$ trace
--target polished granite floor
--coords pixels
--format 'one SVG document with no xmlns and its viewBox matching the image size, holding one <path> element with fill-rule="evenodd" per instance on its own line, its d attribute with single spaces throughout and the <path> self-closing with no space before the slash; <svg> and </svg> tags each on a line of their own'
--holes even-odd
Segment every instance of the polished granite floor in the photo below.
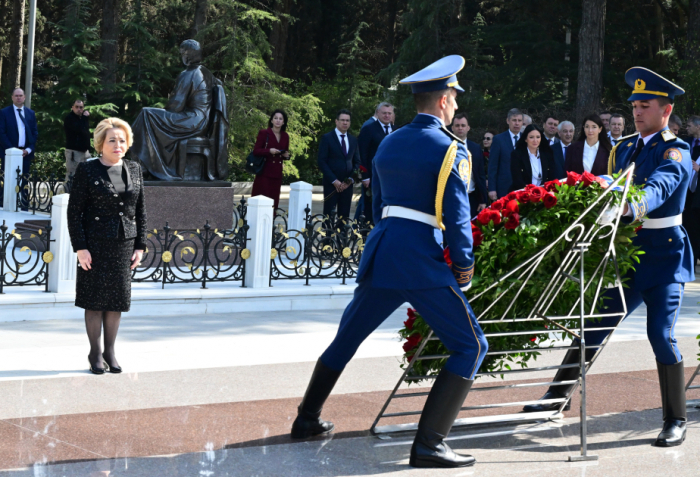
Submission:
<svg viewBox="0 0 700 477">
<path fill-rule="evenodd" d="M 262 476 L 431 475 L 643 476 L 647 475 L 700 476 L 700 412 L 691 407 L 688 440 L 680 449 L 657 449 L 650 445 L 660 426 L 659 393 L 654 358 L 646 338 L 643 308 L 623 324 L 592 370 L 588 382 L 589 441 L 591 451 L 601 456 L 598 462 L 568 463 L 567 456 L 579 453 L 577 398 L 564 420 L 531 429 L 531 424 L 520 426 L 516 435 L 493 435 L 506 428 L 473 428 L 456 430 L 451 437 L 453 447 L 474 453 L 479 462 L 473 469 L 429 471 L 410 469 L 407 465 L 411 434 L 380 439 L 367 432 L 400 374 L 396 331 L 405 317 L 405 309 L 394 314 L 362 348 L 343 374 L 323 414 L 337 424 L 337 434 L 327 439 L 293 443 L 287 435 L 316 358 L 333 337 L 340 311 L 256 313 L 124 319 L 117 349 L 125 374 L 93 376 L 82 365 L 87 351 L 82 323 L 77 320 L 60 320 L 0 323 L 0 476 Z M 697 364 L 700 285 L 689 285 L 677 329 L 688 378 Z M 536 399 L 543 388 L 525 388 L 515 391 L 471 392 L 466 405 Z M 419 409 L 424 398 L 395 400 L 390 412 Z M 562 355 L 550 352 L 537 360 L 538 365 L 556 364 Z M 402 421 L 385 420 L 381 424 L 411 422 L 410 416 Z M 700 390 L 689 393 L 691 399 L 700 399 Z M 516 376 L 507 378 L 511 382 L 524 379 Z M 459 417 L 475 416 L 473 410 Z M 484 416 L 495 409 L 478 411 Z"/>
</svg>

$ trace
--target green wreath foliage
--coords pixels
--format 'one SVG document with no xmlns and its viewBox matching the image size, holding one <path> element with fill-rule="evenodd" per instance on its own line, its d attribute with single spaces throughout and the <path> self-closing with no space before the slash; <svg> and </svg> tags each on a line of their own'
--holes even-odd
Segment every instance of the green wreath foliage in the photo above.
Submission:
<svg viewBox="0 0 700 477">
<path fill-rule="evenodd" d="M 543 321 L 507 321 L 508 319 L 528 317 L 573 243 L 561 240 L 547 254 L 522 290 L 518 272 L 479 296 L 500 278 L 559 238 L 604 191 L 602 180 L 588 173 L 581 175 L 569 173 L 566 182 L 552 181 L 541 187 L 530 186 L 526 190 L 514 192 L 496 202 L 479 214 L 472 224 L 474 238 L 475 272 L 470 290 L 465 293 L 471 304 L 485 334 L 519 331 L 542 331 L 542 333 L 488 337 L 489 352 L 523 350 L 512 354 L 490 354 L 483 360 L 479 373 L 497 375 L 501 371 L 528 367 L 540 354 L 536 349 L 546 346 L 553 346 L 569 334 L 562 332 L 549 332 L 555 328 Z M 614 242 L 620 277 L 632 270 L 643 252 L 632 243 L 638 224 L 622 223 L 618 227 Z M 429 335 L 430 328 L 417 311 L 409 309 L 408 318 L 399 333 L 404 343 L 404 359 L 401 367 L 405 368 L 417 350 L 423 338 Z M 546 316 L 577 316 L 578 308 L 572 310 L 580 295 L 579 285 L 572 281 L 566 280 L 549 309 Z M 608 250 L 611 238 L 594 240 L 585 254 L 584 275 L 586 282 L 591 279 Z M 409 372 L 409 377 L 436 375 L 445 364 L 448 358 L 416 360 Z M 426 342 L 422 356 L 450 354 L 438 339 Z M 583 218 L 582 223 L 587 229 L 597 220 L 605 205 L 607 198 Z M 584 293 L 585 309 L 590 310 L 600 274 Z M 615 267 L 610 263 L 605 268 L 602 287 L 616 283 Z M 630 183 L 629 199 L 638 200 L 644 192 Z M 556 321 L 569 329 L 577 329 L 580 325 L 579 320 Z M 503 322 L 485 324 L 481 322 L 501 319 L 518 292 L 520 292 Z M 621 206 L 622 192 L 612 192 L 613 205 Z M 600 297 L 595 310 L 600 311 L 604 306 Z M 512 285 L 515 285 L 499 301 L 495 300 Z M 493 304 L 483 317 L 482 312 Z"/>
</svg>

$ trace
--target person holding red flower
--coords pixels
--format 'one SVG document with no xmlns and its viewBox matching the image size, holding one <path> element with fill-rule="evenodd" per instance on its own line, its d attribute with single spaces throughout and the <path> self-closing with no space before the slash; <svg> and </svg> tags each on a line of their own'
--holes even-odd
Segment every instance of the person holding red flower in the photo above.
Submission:
<svg viewBox="0 0 700 477">
<path fill-rule="evenodd" d="M 635 185 L 644 187 L 643 197 L 630 198 L 624 205 L 623 220 L 628 223 L 640 222 L 640 227 L 632 243 L 643 252 L 634 268 L 624 278 L 624 300 L 615 288 L 605 292 L 599 308 L 601 314 L 618 314 L 586 322 L 585 327 L 600 328 L 585 332 L 586 363 L 594 357 L 597 348 L 621 322 L 619 315 L 625 311 L 629 317 L 643 302 L 646 306 L 647 335 L 656 359 L 661 395 L 663 427 L 653 444 L 659 447 L 681 446 L 686 436 L 687 421 L 684 362 L 674 334 L 683 297 L 685 283 L 694 281 L 694 257 L 687 233 L 682 224 L 682 213 L 691 181 L 692 163 L 688 144 L 675 136 L 667 126 L 672 113 L 674 97 L 685 93 L 682 88 L 646 68 L 635 67 L 626 71 L 625 82 L 634 89 L 628 99 L 631 103 L 637 134 L 620 139 L 612 150 L 608 163 L 608 175 L 621 172 L 631 165 L 635 166 L 633 180 Z M 548 400 L 571 396 L 574 385 L 556 385 L 551 387 L 542 398 Z M 553 382 L 576 380 L 579 376 L 579 368 L 567 367 L 558 370 Z M 556 411 L 561 404 L 542 403 L 524 407 L 525 412 Z M 568 172 L 567 183 L 596 181 L 592 174 Z M 580 353 L 578 348 L 567 351 L 562 365 L 580 363 Z"/>
<path fill-rule="evenodd" d="M 555 179 L 555 165 L 553 152 L 547 140 L 541 140 L 545 138 L 543 130 L 534 123 L 526 127 L 511 154 L 511 174 L 512 180 L 510 191 L 522 190 L 529 184 L 539 186 L 548 181 Z"/>
<path fill-rule="evenodd" d="M 470 288 L 474 270 L 473 239 L 468 193 L 471 171 L 466 144 L 446 129 L 457 108 L 456 94 L 461 91 L 456 76 L 466 62 L 461 56 L 454 55 L 442 59 L 399 83 L 411 85 L 418 113 L 412 122 L 386 137 L 379 146 L 373 162 L 372 188 L 374 215 L 379 221 L 368 236 L 357 274 L 357 286 L 353 299 L 343 314 L 336 337 L 319 359 L 291 430 L 292 438 L 304 438 L 331 432 L 335 425 L 321 419 L 321 410 L 343 370 L 362 342 L 401 305 L 408 301 L 417 310 L 451 353 L 435 381 L 424 406 L 408 464 L 421 468 L 449 468 L 471 466 L 476 462 L 472 456 L 457 454 L 444 442 L 469 392 L 488 348 L 484 334 L 463 292 Z M 451 267 L 447 265 L 442 248 L 435 239 L 435 229 L 441 229 L 450 247 Z M 417 332 L 409 337 L 413 346 L 422 339 Z"/>
</svg>

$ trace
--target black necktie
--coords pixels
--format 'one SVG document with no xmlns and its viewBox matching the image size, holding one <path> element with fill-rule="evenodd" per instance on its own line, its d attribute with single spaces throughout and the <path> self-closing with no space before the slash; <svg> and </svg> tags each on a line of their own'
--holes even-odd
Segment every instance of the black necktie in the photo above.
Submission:
<svg viewBox="0 0 700 477">
<path fill-rule="evenodd" d="M 516 144 L 518 140 L 518 139 L 517 135 L 514 135 L 513 138 L 513 146 L 515 149 Z"/>
<path fill-rule="evenodd" d="M 691 152 L 691 157 L 694 161 L 698 159 L 699 156 L 700 158 L 700 144 L 699 142 L 698 144 L 696 140 L 696 145 L 693 148 Z"/>
<path fill-rule="evenodd" d="M 25 145 L 20 145 L 23 147 L 29 142 L 29 138 L 28 137 L 29 131 L 27 125 L 22 109 L 17 109 L 20 118 L 25 128 Z"/>
<path fill-rule="evenodd" d="M 385 136 L 389 134 L 389 127 L 388 125 L 384 125 L 385 132 Z"/>
<path fill-rule="evenodd" d="M 635 163 L 635 162 L 642 150 L 644 146 L 644 142 L 642 138 L 640 137 L 637 142 L 637 146 L 631 158 L 630 159 L 629 164 Z"/>
<path fill-rule="evenodd" d="M 348 157 L 347 156 L 348 152 L 347 151 L 347 146 L 345 140 L 345 135 L 342 135 L 341 133 L 341 145 L 344 156 Z"/>
</svg>

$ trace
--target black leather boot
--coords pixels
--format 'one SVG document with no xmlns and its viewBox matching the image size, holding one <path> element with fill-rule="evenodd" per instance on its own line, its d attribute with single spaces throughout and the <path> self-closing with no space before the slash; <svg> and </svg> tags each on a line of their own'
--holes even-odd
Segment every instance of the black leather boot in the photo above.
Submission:
<svg viewBox="0 0 700 477">
<path fill-rule="evenodd" d="M 565 397 L 573 389 L 574 385 L 559 385 L 550 387 L 541 400 L 554 399 L 560 399 Z M 553 381 L 564 381 L 575 380 L 579 378 L 579 368 L 566 368 L 558 370 Z M 560 408 L 561 403 L 545 403 L 541 404 L 533 404 L 524 406 L 523 412 L 534 412 L 555 411 Z M 580 351 L 576 349 L 567 352 L 561 364 L 578 364 L 580 359 Z M 586 362 L 590 361 L 596 353 L 597 348 L 586 349 Z M 571 404 L 571 400 L 566 402 L 563 412 L 570 410 Z"/>
<path fill-rule="evenodd" d="M 681 445 L 685 439 L 686 435 L 686 423 L 687 419 L 685 385 L 684 364 L 682 360 L 680 362 L 672 365 L 666 365 L 662 364 L 657 361 L 657 367 L 659 378 L 661 394 L 664 425 L 654 444 L 656 447 L 669 447 Z"/>
<path fill-rule="evenodd" d="M 476 461 L 472 456 L 455 454 L 443 440 L 448 434 L 474 381 L 467 379 L 443 369 L 438 376 L 426 401 L 418 426 L 418 430 L 411 450 L 409 463 L 411 467 L 428 468 L 447 468 L 464 467 L 474 465 Z"/>
<path fill-rule="evenodd" d="M 321 411 L 324 404 L 331 392 L 342 372 L 333 370 L 324 365 L 319 358 L 302 402 L 298 408 L 298 415 L 292 426 L 291 437 L 295 439 L 307 438 L 318 435 L 330 433 L 334 428 L 334 423 L 320 419 Z"/>
</svg>

